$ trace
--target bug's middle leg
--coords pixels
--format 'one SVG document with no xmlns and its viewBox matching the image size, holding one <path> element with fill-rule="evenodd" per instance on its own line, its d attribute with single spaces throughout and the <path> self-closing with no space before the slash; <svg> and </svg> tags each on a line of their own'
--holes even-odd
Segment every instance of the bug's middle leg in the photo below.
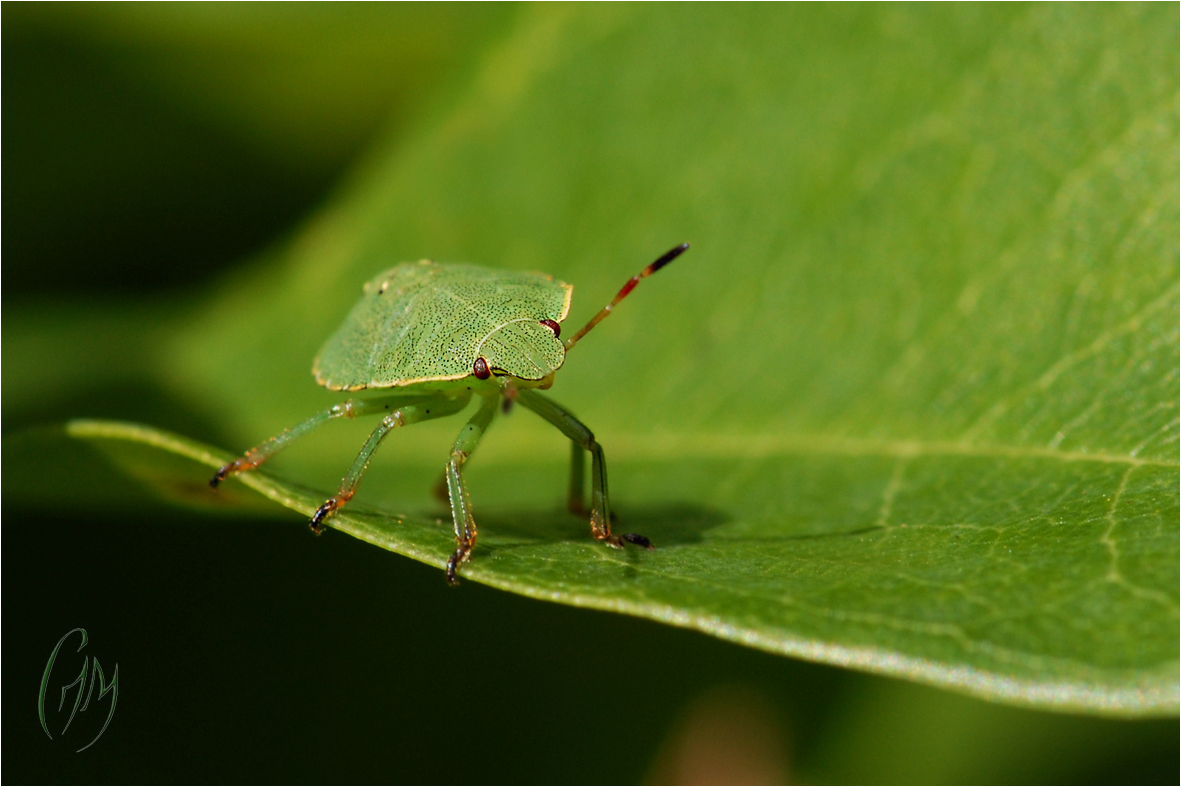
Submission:
<svg viewBox="0 0 1181 787">
<path fill-rule="evenodd" d="M 454 586 L 458 584 L 456 573 L 458 566 L 467 561 L 476 542 L 477 530 L 472 513 L 470 500 L 462 475 L 461 467 L 474 450 L 493 419 L 500 396 L 498 392 L 493 394 L 481 395 L 482 401 L 479 409 L 464 427 L 455 441 L 446 469 L 447 486 L 454 524 L 457 546 L 447 563 L 446 576 L 448 583 Z"/>
<path fill-rule="evenodd" d="M 342 481 L 337 494 L 322 504 L 312 517 L 310 524 L 312 531 L 318 534 L 322 531 L 322 524 L 325 519 L 348 502 L 355 494 L 360 481 L 379 445 L 393 429 L 410 424 L 456 414 L 469 403 L 469 397 L 452 398 L 440 396 L 434 399 L 403 405 L 387 413 L 370 435 Z"/>
</svg>

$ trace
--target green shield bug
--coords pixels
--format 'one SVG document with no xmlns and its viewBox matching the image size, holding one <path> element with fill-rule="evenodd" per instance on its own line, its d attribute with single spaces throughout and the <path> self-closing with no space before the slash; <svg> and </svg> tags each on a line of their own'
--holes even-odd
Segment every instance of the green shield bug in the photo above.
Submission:
<svg viewBox="0 0 1181 787">
<path fill-rule="evenodd" d="M 352 498 L 379 444 L 395 428 L 461 412 L 475 395 L 481 404 L 457 437 L 444 471 L 457 545 L 446 567 L 447 582 L 457 585 L 456 570 L 469 559 L 478 534 L 462 471 L 503 401 L 505 409 L 515 401 L 550 422 L 573 442 L 567 505 L 573 513 L 589 516 L 593 538 L 617 548 L 629 543 L 651 549 L 650 541 L 640 534 L 612 534 L 604 452 L 590 430 L 565 408 L 538 392 L 550 387 L 568 352 L 644 279 L 690 248 L 686 242 L 668 251 L 629 280 L 609 303 L 575 334 L 563 341 L 559 337 L 572 297 L 572 286 L 542 274 L 501 271 L 468 265 L 441 264 L 426 260 L 398 265 L 365 283 L 362 298 L 322 349 L 312 368 L 317 382 L 333 390 L 391 389 L 385 393 L 350 399 L 320 413 L 249 450 L 242 457 L 220 468 L 209 482 L 214 488 L 232 474 L 255 469 L 287 445 L 329 420 L 379 414 L 383 416 L 357 456 L 336 493 L 316 511 L 309 524 L 318 535 L 325 520 Z M 592 492 L 589 512 L 583 498 L 584 453 L 592 456 Z"/>
</svg>

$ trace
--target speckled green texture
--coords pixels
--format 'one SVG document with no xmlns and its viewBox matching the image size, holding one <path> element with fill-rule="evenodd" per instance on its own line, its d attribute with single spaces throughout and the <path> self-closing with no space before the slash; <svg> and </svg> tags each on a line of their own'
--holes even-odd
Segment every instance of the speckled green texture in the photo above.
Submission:
<svg viewBox="0 0 1181 787">
<path fill-rule="evenodd" d="M 456 380 L 471 376 L 476 357 L 483 357 L 490 368 L 527 380 L 540 380 L 562 366 L 566 354 L 562 343 L 540 320 L 562 321 L 569 307 L 572 286 L 543 274 L 496 270 L 472 265 L 443 264 L 425 260 L 396 266 L 365 283 L 362 297 L 318 355 L 312 371 L 319 383 L 337 391 L 413 385 L 417 383 Z"/>
</svg>

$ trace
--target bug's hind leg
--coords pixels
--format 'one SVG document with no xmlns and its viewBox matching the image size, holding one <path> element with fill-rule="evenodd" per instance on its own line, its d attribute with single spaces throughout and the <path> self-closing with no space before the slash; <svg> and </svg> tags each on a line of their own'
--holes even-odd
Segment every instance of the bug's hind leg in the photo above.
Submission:
<svg viewBox="0 0 1181 787">
<path fill-rule="evenodd" d="M 571 440 L 571 451 L 570 474 L 567 496 L 567 510 L 576 516 L 585 517 L 589 515 L 590 511 L 586 506 L 584 494 L 585 472 L 585 450 L 579 442 Z"/>
<path fill-rule="evenodd" d="M 589 519 L 592 512 L 586 505 L 584 494 L 585 474 L 585 454 L 586 450 L 579 442 L 571 440 L 571 452 L 570 475 L 567 496 L 567 510 L 572 514 L 579 517 Z M 614 512 L 610 512 L 610 522 L 613 528 L 617 523 L 617 518 Z M 626 539 L 628 536 L 620 536 Z"/>
<path fill-rule="evenodd" d="M 495 415 L 499 397 L 497 393 L 490 395 L 482 395 L 482 402 L 479 409 L 464 427 L 455 441 L 446 468 L 447 485 L 454 524 L 457 547 L 449 559 L 446 568 L 446 580 L 453 586 L 458 584 L 456 573 L 459 566 L 469 559 L 477 538 L 477 528 L 473 517 L 469 495 L 463 479 L 462 466 L 477 446 Z"/>
<path fill-rule="evenodd" d="M 651 550 L 651 542 L 644 536 L 632 533 L 617 535 L 612 533 L 605 458 L 601 445 L 596 441 L 592 432 L 565 408 L 532 389 L 522 389 L 518 395 L 519 402 L 553 424 L 575 443 L 576 447 L 572 457 L 572 471 L 567 505 L 573 510 L 576 505 L 582 504 L 582 491 L 581 450 L 589 451 L 592 456 L 592 490 L 590 522 L 593 537 L 615 547 L 621 547 L 625 541 Z"/>
<path fill-rule="evenodd" d="M 320 506 L 311 518 L 310 527 L 314 533 L 321 534 L 323 521 L 346 504 L 355 494 L 361 479 L 378 447 L 388 434 L 396 428 L 414 423 L 455 414 L 467 405 L 470 397 L 450 398 L 441 396 L 433 399 L 419 400 L 415 403 L 397 405 L 395 409 L 390 410 L 394 405 L 388 402 L 379 410 L 387 413 L 370 435 L 342 481 L 337 494 Z"/>
</svg>

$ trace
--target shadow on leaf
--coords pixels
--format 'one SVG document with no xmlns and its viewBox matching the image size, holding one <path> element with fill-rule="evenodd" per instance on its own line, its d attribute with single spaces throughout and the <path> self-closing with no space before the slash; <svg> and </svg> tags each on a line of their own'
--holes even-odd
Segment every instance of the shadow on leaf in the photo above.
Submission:
<svg viewBox="0 0 1181 787">
<path fill-rule="evenodd" d="M 649 538 L 656 547 L 699 543 L 706 532 L 730 521 L 731 517 L 721 510 L 693 503 L 681 502 L 670 502 L 658 504 L 638 505 L 622 505 L 614 510 L 615 518 L 613 529 L 616 533 L 639 533 Z M 482 509 L 478 514 L 481 531 L 493 539 L 504 537 L 543 541 L 578 541 L 591 539 L 588 521 L 562 510 L 548 509 Z"/>
</svg>

